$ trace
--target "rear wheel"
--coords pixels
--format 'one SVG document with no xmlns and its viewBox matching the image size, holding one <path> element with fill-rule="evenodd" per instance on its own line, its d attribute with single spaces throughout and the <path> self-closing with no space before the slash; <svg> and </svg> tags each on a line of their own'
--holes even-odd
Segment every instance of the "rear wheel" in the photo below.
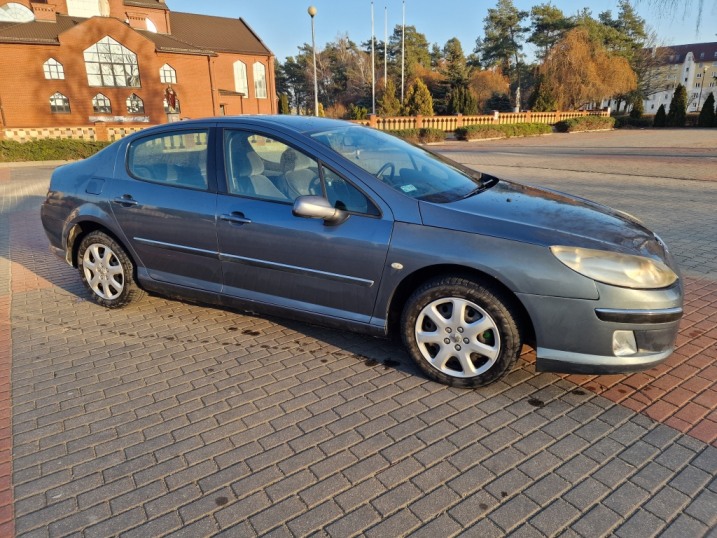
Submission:
<svg viewBox="0 0 717 538">
<path fill-rule="evenodd" d="M 498 380 L 508 373 L 518 358 L 522 345 L 520 330 L 512 306 L 512 301 L 498 290 L 466 278 L 446 276 L 428 281 L 413 293 L 406 303 L 402 317 L 402 334 L 404 343 L 411 356 L 424 373 L 434 380 L 449 385 L 468 388 L 483 386 Z"/>
<path fill-rule="evenodd" d="M 95 231 L 90 233 L 82 239 L 78 252 L 78 266 L 83 282 L 92 295 L 93 300 L 99 304 L 108 308 L 119 308 L 134 300 L 140 299 L 145 293 L 134 283 L 134 265 L 122 247 L 111 237 L 100 231 Z"/>
</svg>

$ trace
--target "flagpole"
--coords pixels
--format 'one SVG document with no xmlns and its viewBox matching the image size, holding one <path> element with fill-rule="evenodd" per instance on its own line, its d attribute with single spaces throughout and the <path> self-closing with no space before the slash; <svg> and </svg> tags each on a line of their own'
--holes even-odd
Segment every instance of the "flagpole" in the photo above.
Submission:
<svg viewBox="0 0 717 538">
<path fill-rule="evenodd" d="M 387 45 L 388 35 L 387 31 L 388 26 L 387 17 L 387 8 L 385 5 L 384 11 L 385 9 L 384 34 L 384 89 L 386 88 L 387 80 Z"/>
<path fill-rule="evenodd" d="M 371 57 L 372 91 L 372 114 L 375 115 L 376 114 L 375 101 L 375 55 L 374 44 L 375 40 L 374 21 L 374 4 L 373 0 L 371 2 Z"/>
<path fill-rule="evenodd" d="M 405 0 L 403 0 L 403 11 L 402 28 L 401 63 L 401 102 L 403 105 L 404 99 L 405 77 Z"/>
</svg>

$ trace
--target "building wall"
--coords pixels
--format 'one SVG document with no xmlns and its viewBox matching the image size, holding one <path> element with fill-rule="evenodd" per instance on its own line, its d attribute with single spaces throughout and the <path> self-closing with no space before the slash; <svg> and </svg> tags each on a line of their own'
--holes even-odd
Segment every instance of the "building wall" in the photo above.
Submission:
<svg viewBox="0 0 717 538">
<path fill-rule="evenodd" d="M 116 19 L 99 17 L 92 19 L 60 35 L 60 46 L 7 44 L 0 45 L 0 80 L 18 82 L 14 84 L 3 83 L 0 87 L 5 126 L 41 126 L 80 125 L 92 123 L 91 117 L 109 115 L 93 113 L 92 99 L 98 92 L 109 98 L 112 108 L 111 116 L 120 116 L 126 121 L 161 123 L 166 121 L 163 102 L 166 85 L 160 82 L 159 69 L 166 62 L 177 71 L 178 82 L 174 86 L 182 108 L 182 116 L 193 117 L 212 115 L 207 57 L 202 56 L 156 53 L 154 44 Z M 110 36 L 136 54 L 139 68 L 141 87 L 89 87 L 83 53 L 89 47 L 106 36 Z M 45 80 L 43 62 L 52 57 L 64 66 L 65 80 Z M 57 91 L 69 98 L 71 113 L 51 113 L 49 99 Z M 144 101 L 144 114 L 132 115 L 127 112 L 126 100 L 133 92 Z"/>
<path fill-rule="evenodd" d="M 252 114 L 271 114 L 276 113 L 276 97 L 274 79 L 274 57 L 243 55 L 231 53 L 222 53 L 217 57 L 213 59 L 215 82 L 215 89 L 235 91 L 234 64 L 238 59 L 245 63 L 247 71 L 248 96 L 244 98 L 236 96 L 217 96 L 219 103 L 225 105 L 225 115 Z M 265 67 L 267 90 L 267 98 L 257 99 L 254 84 L 253 66 L 254 62 L 261 62 Z"/>
</svg>

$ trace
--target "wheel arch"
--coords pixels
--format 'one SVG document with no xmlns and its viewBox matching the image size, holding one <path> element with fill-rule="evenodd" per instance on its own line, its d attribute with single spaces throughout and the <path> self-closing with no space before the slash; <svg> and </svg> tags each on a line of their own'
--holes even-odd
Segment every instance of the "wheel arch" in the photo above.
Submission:
<svg viewBox="0 0 717 538">
<path fill-rule="evenodd" d="M 397 287 L 389 303 L 387 322 L 389 334 L 395 335 L 400 333 L 400 321 L 402 312 L 407 301 L 413 291 L 426 282 L 437 277 L 450 276 L 462 277 L 483 283 L 499 292 L 509 303 L 518 317 L 518 323 L 523 333 L 523 341 L 534 347 L 535 343 L 535 332 L 532 320 L 527 310 L 518 297 L 502 282 L 488 273 L 472 268 L 458 265 L 440 264 L 422 268 L 405 277 Z"/>
<path fill-rule="evenodd" d="M 136 272 L 137 268 L 137 264 L 131 252 L 118 235 L 105 225 L 99 222 L 92 220 L 85 220 L 74 223 L 67 233 L 67 247 L 66 252 L 70 259 L 68 261 L 73 267 L 78 268 L 78 254 L 80 245 L 83 239 L 89 234 L 95 231 L 101 231 L 110 237 L 122 247 L 127 255 L 131 260 Z"/>
</svg>

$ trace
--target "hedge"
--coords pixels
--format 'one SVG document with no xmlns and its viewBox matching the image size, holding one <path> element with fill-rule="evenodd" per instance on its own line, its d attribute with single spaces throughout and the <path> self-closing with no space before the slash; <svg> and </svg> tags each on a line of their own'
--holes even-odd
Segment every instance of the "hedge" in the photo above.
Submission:
<svg viewBox="0 0 717 538">
<path fill-rule="evenodd" d="M 413 143 L 423 143 L 440 142 L 444 141 L 446 137 L 446 133 L 440 129 L 422 128 L 420 129 L 406 129 L 385 131 L 388 133 Z"/>
<path fill-rule="evenodd" d="M 20 142 L 9 140 L 0 140 L 0 162 L 42 161 L 53 160 L 74 160 L 86 158 L 96 153 L 107 146 L 109 142 L 92 141 L 69 139 L 46 139 L 27 142 Z"/>
<path fill-rule="evenodd" d="M 455 135 L 458 140 L 471 140 L 493 138 L 504 138 L 552 133 L 552 128 L 549 124 L 535 123 L 520 123 L 516 124 L 494 125 L 476 125 L 455 129 Z"/>
<path fill-rule="evenodd" d="M 575 132 L 595 130 L 613 129 L 615 122 L 615 118 L 598 116 L 584 116 L 561 121 L 556 123 L 555 127 L 558 132 Z"/>
<path fill-rule="evenodd" d="M 615 128 L 650 128 L 653 126 L 654 116 L 643 116 L 639 118 L 633 118 L 629 116 L 620 116 L 615 118 Z"/>
</svg>

